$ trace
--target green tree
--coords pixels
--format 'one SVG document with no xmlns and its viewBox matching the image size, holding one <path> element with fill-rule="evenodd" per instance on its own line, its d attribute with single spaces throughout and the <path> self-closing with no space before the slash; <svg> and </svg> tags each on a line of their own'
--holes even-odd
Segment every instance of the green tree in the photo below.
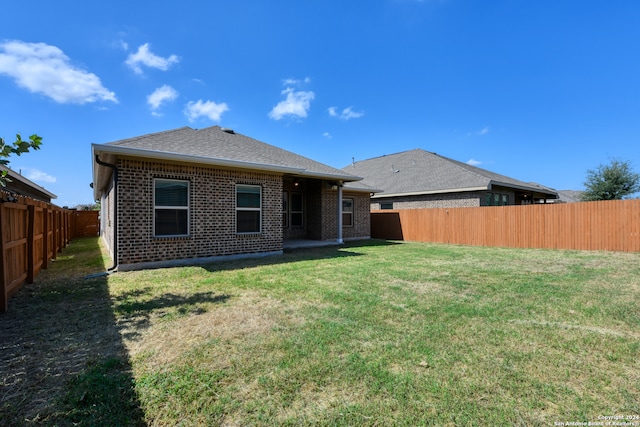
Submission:
<svg viewBox="0 0 640 427">
<path fill-rule="evenodd" d="M 585 183 L 585 190 L 581 197 L 583 201 L 614 200 L 620 200 L 640 191 L 640 175 L 633 171 L 628 161 L 613 160 L 608 164 L 601 164 L 596 170 L 587 170 L 587 177 Z"/>
<path fill-rule="evenodd" d="M 4 139 L 0 137 L 0 165 L 2 168 L 2 172 L 0 176 L 0 185 L 5 188 L 6 182 L 10 180 L 7 177 L 8 170 L 5 168 L 8 166 L 9 162 L 8 158 L 13 154 L 20 156 L 22 154 L 32 150 L 39 150 L 43 138 L 35 134 L 31 135 L 28 140 L 23 140 L 20 134 L 16 134 L 16 140 L 11 144 L 7 144 Z"/>
</svg>

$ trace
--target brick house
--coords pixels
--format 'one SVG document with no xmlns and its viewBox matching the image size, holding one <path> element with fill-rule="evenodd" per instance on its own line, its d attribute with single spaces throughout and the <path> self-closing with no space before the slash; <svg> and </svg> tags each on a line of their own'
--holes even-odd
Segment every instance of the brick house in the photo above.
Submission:
<svg viewBox="0 0 640 427">
<path fill-rule="evenodd" d="M 122 270 L 205 262 L 232 257 L 281 254 L 286 243 L 294 240 L 308 240 L 342 242 L 347 239 L 362 239 L 371 237 L 369 211 L 371 188 L 359 184 L 359 177 L 218 126 L 198 130 L 188 127 L 131 138 L 104 144 L 92 144 L 94 198 L 101 201 L 101 234 L 117 267 Z"/>
<path fill-rule="evenodd" d="M 554 190 L 536 183 L 527 183 L 420 149 L 407 151 L 356 162 L 342 169 L 342 171 L 364 177 L 360 184 L 379 189 L 371 198 L 371 210 L 469 207 L 531 204 L 558 198 L 558 193 Z"/>
</svg>

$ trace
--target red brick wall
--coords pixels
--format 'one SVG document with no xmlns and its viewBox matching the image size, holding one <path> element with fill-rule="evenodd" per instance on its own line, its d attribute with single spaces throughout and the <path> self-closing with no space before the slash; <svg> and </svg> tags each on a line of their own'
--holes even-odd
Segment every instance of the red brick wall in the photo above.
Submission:
<svg viewBox="0 0 640 427">
<path fill-rule="evenodd" d="M 431 208 L 477 207 L 481 206 L 485 192 L 463 192 L 461 193 L 439 194 L 428 195 L 406 196 L 392 197 L 381 199 L 371 199 L 371 210 L 380 210 L 380 203 L 389 202 L 393 202 L 393 209 L 408 209 Z"/>
<path fill-rule="evenodd" d="M 276 174 L 226 170 L 194 165 L 180 165 L 124 158 L 118 160 L 119 179 L 118 192 L 118 264 L 128 264 L 263 252 L 280 251 L 282 247 L 282 177 Z M 190 204 L 189 235 L 184 237 L 153 237 L 153 194 L 154 178 L 177 179 L 190 181 Z M 238 235 L 235 228 L 236 184 L 260 185 L 262 189 L 262 233 L 248 235 Z"/>
<path fill-rule="evenodd" d="M 343 226 L 342 234 L 344 239 L 368 238 L 371 234 L 370 225 L 370 198 L 368 193 L 343 191 L 343 198 L 350 198 L 354 200 L 354 222 L 353 226 Z M 337 191 L 328 189 L 323 191 L 322 196 L 322 240 L 336 239 L 337 235 Z"/>
<path fill-rule="evenodd" d="M 381 210 L 381 203 L 388 202 L 393 202 L 393 209 L 409 209 L 432 208 L 444 208 L 473 207 L 486 206 L 487 191 L 478 191 L 476 192 L 467 192 L 440 194 L 421 195 L 409 196 L 403 196 L 375 199 L 371 199 L 371 210 Z M 514 191 L 506 188 L 497 187 L 490 193 L 497 193 L 509 195 L 509 205 L 517 204 L 516 196 Z"/>
</svg>

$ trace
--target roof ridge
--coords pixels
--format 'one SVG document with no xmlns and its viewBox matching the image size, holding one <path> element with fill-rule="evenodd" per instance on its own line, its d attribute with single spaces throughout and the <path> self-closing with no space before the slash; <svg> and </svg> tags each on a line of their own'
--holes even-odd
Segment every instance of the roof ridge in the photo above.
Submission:
<svg viewBox="0 0 640 427">
<path fill-rule="evenodd" d="M 172 133 L 185 130 L 197 131 L 197 129 L 194 129 L 188 126 L 183 126 L 178 128 L 169 130 L 160 131 L 138 136 L 134 137 L 126 138 L 110 142 L 105 143 L 105 145 L 120 145 L 124 143 L 134 141 L 147 139 L 159 136 L 160 135 Z"/>
<path fill-rule="evenodd" d="M 414 151 L 422 151 L 428 153 L 435 154 L 421 148 L 413 148 L 415 149 L 406 150 L 394 153 L 389 154 L 385 154 L 378 156 L 366 159 L 360 160 L 355 161 L 356 164 L 360 162 L 368 161 L 378 159 L 404 154 Z"/>
</svg>

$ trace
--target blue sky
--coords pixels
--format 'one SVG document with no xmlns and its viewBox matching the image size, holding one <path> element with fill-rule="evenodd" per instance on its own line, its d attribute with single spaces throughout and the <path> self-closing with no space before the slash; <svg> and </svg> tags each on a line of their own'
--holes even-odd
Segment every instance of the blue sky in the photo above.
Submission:
<svg viewBox="0 0 640 427">
<path fill-rule="evenodd" d="M 602 1 L 514 0 L 331 0 L 119 1 L 100 2 L 68 0 L 57 2 L 36 0 L 3 4 L 0 32 L 0 135 L 11 142 L 18 131 L 25 137 L 35 132 L 44 138 L 42 150 L 11 158 L 11 167 L 58 196 L 56 203 L 62 207 L 93 202 L 90 145 L 186 126 L 197 128 L 219 125 L 341 169 L 356 160 L 420 148 L 526 181 L 534 181 L 558 189 L 582 189 L 587 170 L 613 159 L 627 160 L 638 173 L 640 164 L 640 2 L 633 0 Z"/>
</svg>

